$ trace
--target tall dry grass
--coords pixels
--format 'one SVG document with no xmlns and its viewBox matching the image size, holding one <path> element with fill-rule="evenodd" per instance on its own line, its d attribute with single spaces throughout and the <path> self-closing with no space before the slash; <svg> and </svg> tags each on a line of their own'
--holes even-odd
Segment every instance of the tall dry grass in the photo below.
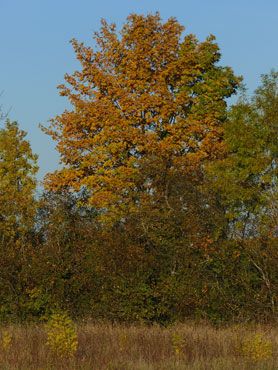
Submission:
<svg viewBox="0 0 278 370">
<path fill-rule="evenodd" d="M 181 324 L 168 328 L 140 326 L 131 326 L 87 323 L 78 325 L 78 349 L 74 357 L 59 357 L 46 345 L 47 336 L 43 325 L 11 326 L 0 328 L 0 332 L 12 337 L 8 348 L 0 347 L 0 369 L 16 369 L 25 370 L 39 369 L 44 370 L 53 369 L 134 370 L 178 370 L 185 369 L 198 370 L 225 369 L 234 370 L 257 369 L 278 370 L 278 327 L 270 326 L 233 326 L 226 328 L 215 328 L 207 324 Z M 252 344 L 252 335 L 260 334 L 272 346 L 272 350 L 268 357 L 253 361 L 243 350 L 243 344 L 246 337 Z"/>
</svg>

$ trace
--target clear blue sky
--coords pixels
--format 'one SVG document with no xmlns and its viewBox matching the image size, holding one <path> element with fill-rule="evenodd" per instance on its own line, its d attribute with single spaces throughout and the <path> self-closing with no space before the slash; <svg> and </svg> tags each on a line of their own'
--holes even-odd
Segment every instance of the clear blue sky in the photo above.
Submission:
<svg viewBox="0 0 278 370">
<path fill-rule="evenodd" d="M 26 130 L 33 149 L 39 156 L 40 180 L 46 172 L 54 170 L 58 165 L 59 157 L 51 140 L 37 128 L 39 123 L 46 124 L 48 120 L 68 107 L 66 100 L 58 95 L 56 86 L 63 81 L 64 74 L 79 68 L 68 40 L 74 37 L 89 44 L 93 31 L 98 30 L 101 17 L 114 22 L 120 26 L 130 12 L 143 13 L 159 11 L 164 19 L 174 15 L 186 28 L 186 33 L 195 33 L 201 41 L 210 33 L 215 35 L 222 51 L 222 64 L 231 65 L 236 73 L 244 76 L 246 85 L 250 92 L 258 86 L 261 74 L 269 72 L 271 68 L 278 68 L 278 0 L 113 0 L 0 0 L 0 91 L 4 92 L 0 99 L 0 103 L 6 111 L 10 109 L 10 118 L 18 121 L 21 127 Z"/>
</svg>

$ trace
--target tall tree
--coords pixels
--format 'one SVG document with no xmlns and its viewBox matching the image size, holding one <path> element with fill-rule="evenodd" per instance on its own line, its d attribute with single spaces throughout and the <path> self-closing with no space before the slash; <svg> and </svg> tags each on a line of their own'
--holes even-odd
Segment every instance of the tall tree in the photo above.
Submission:
<svg viewBox="0 0 278 370">
<path fill-rule="evenodd" d="M 73 39 L 72 43 L 82 68 L 71 75 L 65 75 L 66 84 L 60 86 L 60 94 L 67 97 L 73 106 L 72 111 L 67 111 L 53 119 L 50 126 L 44 130 L 56 140 L 64 167 L 47 177 L 46 184 L 52 189 L 68 187 L 78 191 L 86 186 L 90 191 L 89 203 L 96 207 L 111 211 L 119 217 L 127 206 L 138 203 L 138 193 L 152 194 L 153 190 L 151 178 L 144 178 L 142 183 L 138 183 L 142 160 L 153 157 L 164 161 L 165 174 L 179 170 L 190 172 L 206 160 L 220 156 L 223 150 L 222 139 L 223 131 L 222 124 L 226 116 L 226 106 L 225 99 L 234 93 L 238 85 L 239 81 L 230 68 L 219 66 L 220 53 L 212 35 L 203 42 L 199 42 L 193 34 L 182 37 L 183 28 L 173 17 L 164 23 L 158 14 L 145 16 L 133 14 L 129 16 L 121 31 L 117 33 L 116 26 L 103 20 L 100 32 L 95 34 L 96 50 Z"/>
</svg>

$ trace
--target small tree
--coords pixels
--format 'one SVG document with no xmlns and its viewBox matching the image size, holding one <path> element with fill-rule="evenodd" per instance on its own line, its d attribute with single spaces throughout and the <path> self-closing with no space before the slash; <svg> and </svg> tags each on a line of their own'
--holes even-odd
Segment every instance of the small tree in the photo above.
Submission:
<svg viewBox="0 0 278 370">
<path fill-rule="evenodd" d="M 244 96 L 231 108 L 228 119 L 225 125 L 225 141 L 227 148 L 226 157 L 213 163 L 211 167 L 214 180 L 213 187 L 222 195 L 231 227 L 231 235 L 242 239 L 261 234 L 277 236 L 278 184 L 277 180 L 278 170 L 278 146 L 277 142 L 278 122 L 278 72 L 272 71 L 269 75 L 262 75 L 262 84 L 255 92 L 250 101 Z"/>
<path fill-rule="evenodd" d="M 25 139 L 26 135 L 25 131 L 20 130 L 17 123 L 8 120 L 0 131 L 0 317 L 12 314 L 17 317 L 23 313 L 20 308 L 23 300 L 27 280 L 31 278 L 30 267 L 31 269 L 31 259 L 30 238 L 28 238 L 33 229 L 36 204 L 34 197 L 35 188 L 36 188 L 37 156 L 33 154 L 29 142 Z"/>
<path fill-rule="evenodd" d="M 35 210 L 34 193 L 36 186 L 36 180 L 35 176 L 38 170 L 37 163 L 37 156 L 33 154 L 29 142 L 25 139 L 26 133 L 18 128 L 18 123 L 7 120 L 5 124 L 4 128 L 0 129 L 0 221 L 0 232 L 2 237 L 10 237 L 17 238 L 28 230 L 33 221 L 34 214 Z"/>
</svg>

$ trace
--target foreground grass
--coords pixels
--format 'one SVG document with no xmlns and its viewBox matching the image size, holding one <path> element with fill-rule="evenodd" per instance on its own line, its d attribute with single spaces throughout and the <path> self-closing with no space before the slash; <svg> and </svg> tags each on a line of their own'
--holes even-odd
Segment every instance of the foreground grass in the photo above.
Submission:
<svg viewBox="0 0 278 370">
<path fill-rule="evenodd" d="M 278 370 L 278 327 L 270 326 L 232 326 L 228 328 L 214 328 L 206 324 L 180 324 L 169 328 L 138 326 L 116 326 L 105 324 L 86 324 L 78 325 L 78 350 L 72 357 L 68 356 L 60 357 L 47 346 L 47 336 L 43 325 L 17 326 L 9 326 L 1 329 L 0 369 L 18 369 L 23 370 L 42 369 L 46 370 L 53 369 L 134 370 L 177 370 L 188 369 L 192 370 L 251 369 Z M 247 342 L 250 350 L 245 350 Z M 262 341 L 257 340 L 258 334 Z"/>
</svg>

